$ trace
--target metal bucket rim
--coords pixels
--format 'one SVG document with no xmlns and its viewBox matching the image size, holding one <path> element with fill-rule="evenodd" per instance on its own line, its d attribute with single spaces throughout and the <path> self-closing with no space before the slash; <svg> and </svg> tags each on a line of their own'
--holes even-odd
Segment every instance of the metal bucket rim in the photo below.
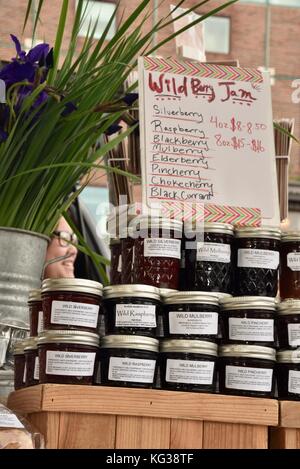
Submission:
<svg viewBox="0 0 300 469">
<path fill-rule="evenodd" d="M 6 227 L 0 226 L 0 231 L 4 231 L 21 233 L 38 237 L 45 240 L 49 243 L 51 238 L 43 234 L 28 230 L 21 229 L 12 227 Z"/>
</svg>

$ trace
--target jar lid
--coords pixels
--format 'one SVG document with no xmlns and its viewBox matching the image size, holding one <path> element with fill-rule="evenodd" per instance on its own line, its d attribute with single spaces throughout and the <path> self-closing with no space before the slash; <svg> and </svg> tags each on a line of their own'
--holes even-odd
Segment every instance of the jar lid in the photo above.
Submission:
<svg viewBox="0 0 300 469">
<path fill-rule="evenodd" d="M 37 348 L 38 337 L 29 337 L 27 340 L 27 344 L 24 348 L 24 352 L 28 351 L 29 350 L 36 350 Z"/>
<path fill-rule="evenodd" d="M 283 243 L 292 241 L 296 241 L 300 242 L 300 231 L 290 231 L 288 232 L 282 232 L 282 239 L 281 239 Z"/>
<path fill-rule="evenodd" d="M 42 300 L 41 295 L 41 289 L 34 289 L 29 291 L 28 300 L 28 302 L 35 301 L 40 301 Z"/>
<path fill-rule="evenodd" d="M 144 336 L 132 335 L 108 335 L 101 338 L 101 348 L 115 348 L 145 350 L 149 351 L 158 352 L 159 348 L 159 341 L 156 339 Z"/>
<path fill-rule="evenodd" d="M 278 307 L 278 314 L 281 315 L 300 314 L 300 300 L 294 299 L 287 299 L 278 304 L 277 309 Z"/>
<path fill-rule="evenodd" d="M 297 349 L 293 350 L 281 350 L 277 352 L 277 361 L 280 363 L 299 363 L 300 365 L 300 349 Z"/>
<path fill-rule="evenodd" d="M 223 234 L 234 235 L 234 226 L 230 224 L 226 223 L 216 223 L 204 222 L 198 226 L 194 224 L 189 224 L 191 223 L 185 224 L 185 232 L 188 233 L 198 232 L 213 233 Z"/>
<path fill-rule="evenodd" d="M 32 339 L 31 338 L 27 338 L 25 339 L 16 341 L 13 348 L 13 355 L 19 355 L 24 354 L 24 350 L 28 343 L 28 339 Z"/>
<path fill-rule="evenodd" d="M 160 295 L 163 301 L 165 298 L 165 297 L 172 293 L 177 293 L 178 291 L 178 290 L 163 288 L 159 288 Z"/>
<path fill-rule="evenodd" d="M 245 227 L 236 229 L 235 234 L 237 238 L 269 238 L 277 240 L 281 240 L 281 231 L 279 227 L 271 227 L 267 226 L 269 227 Z"/>
<path fill-rule="evenodd" d="M 110 245 L 111 246 L 116 245 L 121 243 L 121 242 L 120 238 L 116 237 L 112 238 L 111 237 L 109 243 Z"/>
<path fill-rule="evenodd" d="M 248 345 L 225 345 L 219 347 L 219 356 L 221 357 L 254 358 L 268 360 L 276 361 L 276 350 L 272 348 L 260 346 Z"/>
<path fill-rule="evenodd" d="M 275 311 L 277 302 L 275 298 L 268 297 L 250 296 L 242 296 L 244 297 L 225 298 L 220 300 L 220 305 L 222 310 L 236 310 L 259 309 L 266 310 Z"/>
<path fill-rule="evenodd" d="M 183 304 L 187 303 L 192 304 L 208 304 L 218 306 L 219 302 L 218 296 L 212 293 L 207 292 L 185 291 L 178 291 L 180 292 L 171 293 L 164 298 L 164 304 Z"/>
<path fill-rule="evenodd" d="M 219 292 L 211 292 L 218 297 L 219 301 L 219 302 L 223 299 L 227 299 L 232 298 L 232 295 L 227 293 Z"/>
<path fill-rule="evenodd" d="M 217 356 L 218 352 L 218 348 L 217 344 L 211 342 L 198 340 L 174 339 L 166 339 L 161 342 L 160 347 L 160 352 L 169 352 L 169 353 L 173 352 L 194 353 L 209 355 L 213 356 Z"/>
<path fill-rule="evenodd" d="M 179 220 L 175 219 L 159 217 L 152 217 L 145 215 L 141 215 L 137 217 L 137 226 L 139 230 L 148 229 L 154 229 L 175 230 L 181 232 L 182 232 L 183 226 L 183 222 Z"/>
<path fill-rule="evenodd" d="M 42 332 L 38 337 L 38 345 L 52 343 L 74 344 L 79 345 L 89 345 L 99 347 L 99 338 L 100 338 L 98 334 L 83 331 L 71 330 L 48 330 Z"/>
<path fill-rule="evenodd" d="M 148 298 L 160 301 L 160 293 L 158 288 L 147 285 L 141 284 L 125 284 L 121 285 L 113 285 L 104 287 L 103 292 L 103 298 L 104 300 L 108 299 L 124 297 Z"/>
<path fill-rule="evenodd" d="M 54 291 L 66 291 L 82 293 L 88 293 L 93 294 L 98 296 L 102 296 L 103 287 L 101 283 L 94 281 L 85 279 L 71 278 L 62 278 L 54 279 L 50 278 L 42 281 L 42 293 Z"/>
</svg>

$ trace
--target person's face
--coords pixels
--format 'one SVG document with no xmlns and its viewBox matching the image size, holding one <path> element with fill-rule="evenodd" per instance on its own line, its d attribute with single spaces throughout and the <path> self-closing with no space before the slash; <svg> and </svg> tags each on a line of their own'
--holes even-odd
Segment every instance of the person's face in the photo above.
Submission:
<svg viewBox="0 0 300 469">
<path fill-rule="evenodd" d="M 74 263 L 77 255 L 77 251 L 76 247 L 71 244 L 68 244 L 60 240 L 58 236 L 53 236 L 48 247 L 46 257 L 46 262 L 53 259 L 57 257 L 64 256 L 68 255 L 69 257 L 63 260 L 54 263 L 47 266 L 44 273 L 44 278 L 70 278 L 74 277 Z M 61 218 L 54 232 L 64 231 L 65 232 L 72 233 L 72 230 L 64 218 Z"/>
</svg>

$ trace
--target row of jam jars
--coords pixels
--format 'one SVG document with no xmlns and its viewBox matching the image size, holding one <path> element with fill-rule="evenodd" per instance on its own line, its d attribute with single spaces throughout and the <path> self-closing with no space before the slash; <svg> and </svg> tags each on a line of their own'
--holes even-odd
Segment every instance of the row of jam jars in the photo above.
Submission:
<svg viewBox="0 0 300 469">
<path fill-rule="evenodd" d="M 283 232 L 281 242 L 280 269 L 280 295 L 281 299 L 286 299 L 290 298 L 295 299 L 300 299 L 300 231 L 293 231 L 291 232 Z"/>
</svg>

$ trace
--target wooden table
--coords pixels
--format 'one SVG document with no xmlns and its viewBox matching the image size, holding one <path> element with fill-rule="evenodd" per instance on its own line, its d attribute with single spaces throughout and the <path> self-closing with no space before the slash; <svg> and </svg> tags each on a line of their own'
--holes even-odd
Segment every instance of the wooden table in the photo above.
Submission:
<svg viewBox="0 0 300 469">
<path fill-rule="evenodd" d="M 300 449 L 300 401 L 279 401 L 279 427 L 271 429 L 270 436 L 270 447 L 275 449 L 276 448 L 280 449 L 284 448 L 289 449 Z"/>
<path fill-rule="evenodd" d="M 155 448 L 173 449 L 224 448 L 268 448 L 268 427 L 278 425 L 278 402 L 274 400 L 222 395 L 122 388 L 90 386 L 50 385 L 37 385 L 11 393 L 8 402 L 9 407 L 27 416 L 28 420 L 45 436 L 47 448 L 98 448 L 115 449 L 134 448 L 138 449 Z"/>
</svg>

